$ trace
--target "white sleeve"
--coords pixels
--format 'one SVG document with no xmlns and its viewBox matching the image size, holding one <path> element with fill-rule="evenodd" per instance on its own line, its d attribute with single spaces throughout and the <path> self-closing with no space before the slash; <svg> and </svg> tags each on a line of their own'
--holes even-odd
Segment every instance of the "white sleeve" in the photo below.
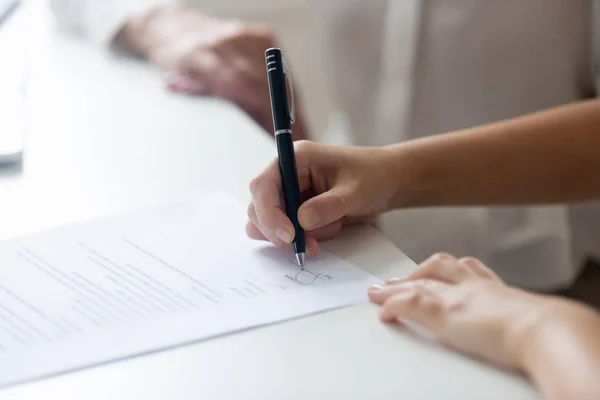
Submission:
<svg viewBox="0 0 600 400">
<path fill-rule="evenodd" d="M 133 15 L 160 5 L 177 2 L 177 0 L 50 0 L 50 6 L 52 11 L 59 23 L 68 29 L 74 31 L 99 44 L 109 46 L 123 24 Z"/>
</svg>

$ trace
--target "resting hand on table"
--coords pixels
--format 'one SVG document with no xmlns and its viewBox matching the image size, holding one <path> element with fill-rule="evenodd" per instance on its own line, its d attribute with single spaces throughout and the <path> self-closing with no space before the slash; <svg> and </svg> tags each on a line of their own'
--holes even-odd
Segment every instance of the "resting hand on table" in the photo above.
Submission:
<svg viewBox="0 0 600 400">
<path fill-rule="evenodd" d="M 526 373 L 549 399 L 596 399 L 600 390 L 597 378 L 600 374 L 600 317 L 595 311 L 577 303 L 550 296 L 538 295 L 507 286 L 490 270 L 475 258 L 458 259 L 446 254 L 438 254 L 425 261 L 410 275 L 402 279 L 392 279 L 383 286 L 374 286 L 368 291 L 371 301 L 381 305 L 380 317 L 384 322 L 409 321 L 415 323 L 432 332 L 440 343 L 461 352 L 508 369 Z"/>
<path fill-rule="evenodd" d="M 386 168 L 388 160 L 387 150 L 380 148 L 358 148 L 329 146 L 306 141 L 296 142 L 296 159 L 299 183 L 304 202 L 298 212 L 299 222 L 306 232 L 307 240 L 307 254 L 314 254 L 318 249 L 317 241 L 330 238 L 338 234 L 345 225 L 358 221 L 363 221 L 389 209 L 393 194 L 392 176 Z M 249 219 L 246 229 L 247 234 L 253 239 L 270 241 L 279 247 L 291 250 L 290 244 L 295 235 L 293 226 L 283 210 L 281 191 L 281 179 L 277 160 L 273 160 L 260 175 L 251 182 L 252 202 L 247 210 Z"/>
<path fill-rule="evenodd" d="M 404 279 L 392 279 L 383 286 L 375 285 L 369 289 L 369 296 L 372 301 L 381 305 L 380 316 L 383 321 L 394 322 L 398 319 L 405 319 L 413 321 L 434 333 L 440 342 L 455 349 L 511 369 L 519 369 L 520 344 L 531 334 L 530 329 L 543 320 L 545 310 L 542 299 L 507 286 L 490 270 L 475 258 L 456 259 L 449 255 L 441 253 L 433 256 L 421 264 L 414 272 Z"/>
<path fill-rule="evenodd" d="M 117 39 L 123 44 L 156 64 L 166 72 L 166 84 L 171 90 L 191 95 L 204 95 L 217 97 L 234 103 L 247 113 L 268 132 L 272 133 L 272 120 L 264 55 L 265 49 L 276 46 L 276 41 L 272 32 L 266 27 L 236 21 L 219 19 L 202 13 L 188 6 L 170 5 L 155 9 L 132 18 L 124 27 Z M 305 138 L 304 125 L 299 112 L 295 129 L 295 138 Z"/>
</svg>

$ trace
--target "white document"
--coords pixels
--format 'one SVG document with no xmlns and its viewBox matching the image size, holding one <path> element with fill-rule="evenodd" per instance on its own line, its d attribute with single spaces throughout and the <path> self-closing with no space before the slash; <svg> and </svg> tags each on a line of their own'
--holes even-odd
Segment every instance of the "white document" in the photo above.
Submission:
<svg viewBox="0 0 600 400">
<path fill-rule="evenodd" d="M 290 319 L 349 305 L 366 300 L 367 286 L 380 280 L 325 252 L 308 260 L 305 272 L 292 262 L 293 257 L 270 246 L 247 239 L 244 230 L 246 218 L 244 207 L 227 195 L 221 193 L 203 197 L 195 201 L 61 228 L 0 243 L 0 387 L 58 373 L 125 358 L 249 328 Z"/>
</svg>

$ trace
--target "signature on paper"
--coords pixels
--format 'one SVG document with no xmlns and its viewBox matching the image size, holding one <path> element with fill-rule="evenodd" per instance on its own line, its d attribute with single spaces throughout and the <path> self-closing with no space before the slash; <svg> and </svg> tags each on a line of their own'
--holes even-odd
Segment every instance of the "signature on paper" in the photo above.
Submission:
<svg viewBox="0 0 600 400">
<path fill-rule="evenodd" d="M 290 280 L 297 284 L 305 286 L 313 285 L 318 281 L 324 281 L 333 280 L 333 277 L 329 275 L 315 272 L 309 270 L 305 268 L 303 268 L 294 275 L 286 274 L 285 277 Z M 296 266 L 297 266 L 293 261 L 289 260 L 289 262 Z"/>
</svg>

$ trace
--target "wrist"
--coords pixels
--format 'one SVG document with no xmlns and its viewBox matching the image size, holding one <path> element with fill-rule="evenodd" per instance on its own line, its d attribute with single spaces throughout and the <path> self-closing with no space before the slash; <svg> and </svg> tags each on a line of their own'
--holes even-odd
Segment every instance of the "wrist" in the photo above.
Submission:
<svg viewBox="0 0 600 400">
<path fill-rule="evenodd" d="M 385 202 L 380 205 L 383 207 L 382 212 L 386 212 L 401 208 L 409 207 L 413 201 L 415 181 L 410 173 L 409 174 L 404 166 L 405 160 L 404 149 L 402 145 L 391 145 L 389 146 L 366 148 L 370 155 L 370 160 L 371 170 L 376 172 L 372 179 L 376 179 L 380 198 Z"/>
<path fill-rule="evenodd" d="M 383 162 L 386 172 L 386 184 L 393 190 L 389 204 L 388 211 L 401 208 L 406 208 L 417 207 L 426 203 L 422 200 L 427 197 L 427 194 L 429 185 L 426 171 L 424 167 L 423 162 L 418 150 L 413 147 L 410 143 L 402 143 L 383 147 Z"/>
<path fill-rule="evenodd" d="M 166 30 L 161 27 L 167 24 L 185 11 L 183 7 L 179 5 L 165 5 L 146 10 L 136 14 L 128 19 L 116 36 L 115 40 L 118 44 L 139 55 L 146 58 L 151 58 L 151 52 L 161 40 L 164 35 L 160 32 Z"/>
<path fill-rule="evenodd" d="M 537 351 L 540 342 L 544 341 L 549 328 L 560 322 L 560 320 L 551 303 L 545 297 L 523 292 L 520 293 L 525 296 L 530 296 L 529 306 L 521 307 L 517 318 L 512 318 L 507 322 L 507 326 L 504 333 L 504 342 L 505 350 L 509 356 L 513 368 L 530 376 L 535 367 L 532 355 Z"/>
<path fill-rule="evenodd" d="M 570 345 L 576 346 L 579 333 L 579 328 L 584 327 L 584 331 L 593 331 L 600 327 L 600 320 L 596 311 L 583 304 L 573 301 L 553 296 L 531 295 L 535 302 L 536 313 L 527 323 L 523 322 L 519 326 L 513 327 L 513 335 L 520 335 L 520 346 L 514 346 L 519 355 L 519 361 L 523 371 L 533 375 L 545 365 L 551 357 L 549 350 L 564 346 L 565 341 L 571 341 Z"/>
<path fill-rule="evenodd" d="M 521 345 L 517 347 L 520 356 L 519 360 L 524 371 L 535 376 L 537 372 L 546 364 L 551 357 L 549 350 L 562 346 L 569 340 L 572 347 L 578 344 L 572 340 L 579 336 L 578 328 L 585 327 L 586 331 L 599 327 L 598 313 L 586 306 L 569 300 L 547 296 L 537 296 L 541 298 L 542 305 L 538 306 L 539 312 L 538 318 L 525 329 L 521 329 Z"/>
<path fill-rule="evenodd" d="M 600 388 L 597 378 L 600 367 L 600 347 L 597 343 L 597 337 L 600 330 L 600 315 L 594 310 L 582 304 L 567 300 L 551 297 L 543 297 L 545 315 L 527 335 L 520 350 L 522 371 L 527 374 L 540 391 L 548 398 L 595 399 Z"/>
</svg>

